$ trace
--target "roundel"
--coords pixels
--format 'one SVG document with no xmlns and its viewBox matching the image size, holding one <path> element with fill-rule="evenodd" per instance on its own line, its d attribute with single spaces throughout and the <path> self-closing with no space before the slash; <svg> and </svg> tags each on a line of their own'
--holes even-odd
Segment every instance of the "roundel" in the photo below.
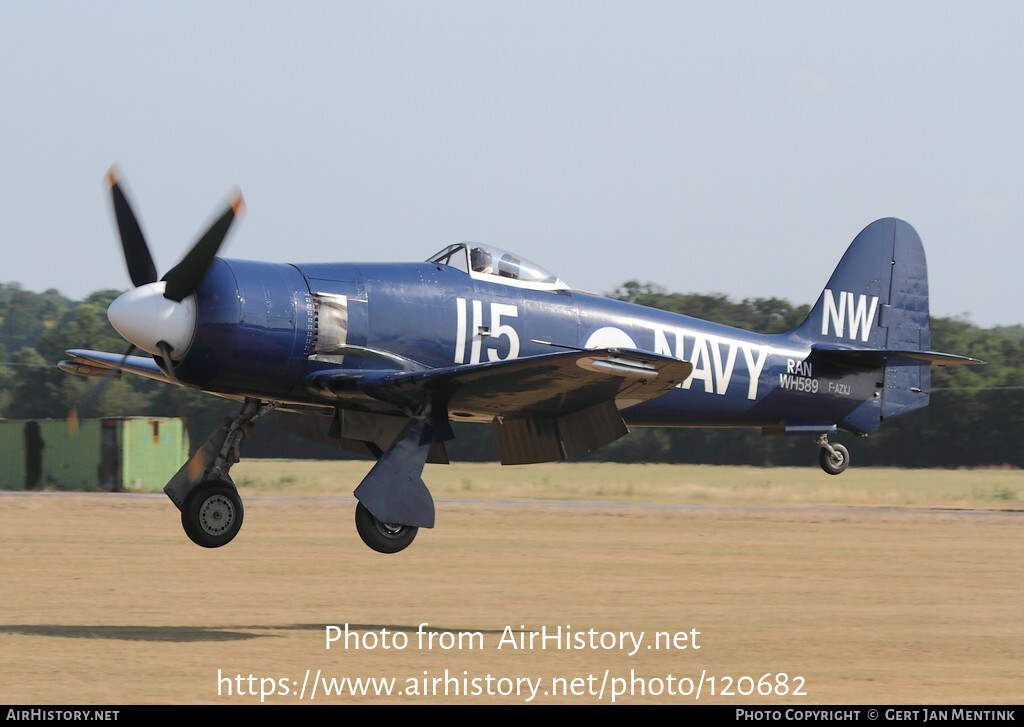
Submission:
<svg viewBox="0 0 1024 727">
<path fill-rule="evenodd" d="M 637 349 L 636 345 L 629 335 L 619 328 L 611 327 L 602 327 L 591 333 L 583 347 L 588 349 L 609 348 L 626 348 Z"/>
</svg>

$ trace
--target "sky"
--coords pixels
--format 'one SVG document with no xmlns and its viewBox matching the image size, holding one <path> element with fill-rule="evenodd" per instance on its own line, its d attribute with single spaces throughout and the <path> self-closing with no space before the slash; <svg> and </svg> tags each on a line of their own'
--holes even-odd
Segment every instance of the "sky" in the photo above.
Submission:
<svg viewBox="0 0 1024 727">
<path fill-rule="evenodd" d="M 222 256 L 283 262 L 424 260 L 453 241 L 478 240 L 520 253 L 579 289 L 608 294 L 630 280 L 681 293 L 724 294 L 734 299 L 778 297 L 799 305 L 814 302 L 852 238 L 874 219 L 895 215 L 911 223 L 923 239 L 928 260 L 932 316 L 959 317 L 981 327 L 1024 324 L 1022 232 L 1024 228 L 1024 4 L 1017 2 L 884 1 L 410 0 L 91 2 L 0 0 L 0 281 L 38 292 L 53 288 L 72 299 L 129 286 L 104 175 L 117 164 L 161 274 L 174 265 L 238 189 L 247 205 L 221 251 Z"/>
</svg>

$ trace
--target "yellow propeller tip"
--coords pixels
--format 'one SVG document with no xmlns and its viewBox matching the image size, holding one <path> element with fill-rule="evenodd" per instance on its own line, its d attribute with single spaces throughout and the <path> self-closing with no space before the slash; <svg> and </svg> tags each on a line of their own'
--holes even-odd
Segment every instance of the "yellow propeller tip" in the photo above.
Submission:
<svg viewBox="0 0 1024 727">
<path fill-rule="evenodd" d="M 79 429 L 79 418 L 77 412 L 77 407 L 73 406 L 67 419 L 67 426 L 69 435 L 72 439 L 77 436 Z"/>
<path fill-rule="evenodd" d="M 111 188 L 118 184 L 119 180 L 120 173 L 118 167 L 114 164 L 108 171 L 106 175 L 106 181 L 109 187 Z"/>
<path fill-rule="evenodd" d="M 205 465 L 201 452 L 197 451 L 188 461 L 186 471 L 190 482 L 193 482 L 199 479 L 202 475 L 204 471 Z"/>
<path fill-rule="evenodd" d="M 242 196 L 241 192 L 236 192 L 232 199 L 231 204 L 231 208 L 233 212 L 236 216 L 239 215 L 244 208 L 245 205 L 243 196 Z"/>
</svg>

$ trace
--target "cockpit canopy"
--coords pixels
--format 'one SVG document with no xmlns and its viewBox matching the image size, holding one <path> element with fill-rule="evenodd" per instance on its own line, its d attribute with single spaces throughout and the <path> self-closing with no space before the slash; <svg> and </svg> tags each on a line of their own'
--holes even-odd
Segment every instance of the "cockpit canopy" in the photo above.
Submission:
<svg viewBox="0 0 1024 727">
<path fill-rule="evenodd" d="M 461 242 L 449 246 L 428 259 L 428 261 L 453 267 L 467 273 L 475 278 L 484 279 L 515 286 L 546 290 L 560 290 L 569 288 L 562 280 L 531 261 L 492 245 L 474 242 Z"/>
</svg>

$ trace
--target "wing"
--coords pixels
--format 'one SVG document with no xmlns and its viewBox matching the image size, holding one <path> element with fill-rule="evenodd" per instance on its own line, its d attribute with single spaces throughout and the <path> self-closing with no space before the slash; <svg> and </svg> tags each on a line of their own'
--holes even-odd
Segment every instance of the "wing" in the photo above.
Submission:
<svg viewBox="0 0 1024 727">
<path fill-rule="evenodd" d="M 309 378 L 309 387 L 324 396 L 342 400 L 364 396 L 411 411 L 421 411 L 427 406 L 444 411 L 456 421 L 491 421 L 495 424 L 499 450 L 504 465 L 574 458 L 619 438 L 628 431 L 619 411 L 661 395 L 683 382 L 693 372 L 691 363 L 653 353 L 624 349 L 597 349 L 585 351 L 568 351 L 523 358 L 410 372 L 388 372 L 331 370 L 318 372 Z"/>
<path fill-rule="evenodd" d="M 67 373 L 85 376 L 105 376 L 113 369 L 117 370 L 119 375 L 122 370 L 166 383 L 177 383 L 165 374 L 156 362 L 151 357 L 129 356 L 114 353 L 86 350 L 74 349 L 64 352 L 72 358 L 58 362 L 58 367 Z"/>
</svg>

